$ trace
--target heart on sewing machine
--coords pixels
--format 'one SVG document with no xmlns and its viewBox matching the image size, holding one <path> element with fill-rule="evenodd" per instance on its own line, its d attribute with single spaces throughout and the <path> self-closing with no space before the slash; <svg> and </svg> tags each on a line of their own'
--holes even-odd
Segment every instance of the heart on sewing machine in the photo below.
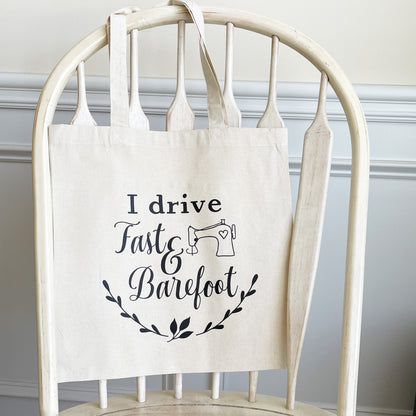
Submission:
<svg viewBox="0 0 416 416">
<path fill-rule="evenodd" d="M 228 230 L 221 230 L 220 229 L 219 234 L 223 240 L 224 239 L 226 238 L 228 234 Z"/>
</svg>

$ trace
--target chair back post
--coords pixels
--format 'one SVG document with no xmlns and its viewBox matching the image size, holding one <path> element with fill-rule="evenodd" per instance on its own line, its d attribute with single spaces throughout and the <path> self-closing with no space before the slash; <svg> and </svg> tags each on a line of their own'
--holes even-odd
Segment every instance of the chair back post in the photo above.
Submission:
<svg viewBox="0 0 416 416">
<path fill-rule="evenodd" d="M 352 159 L 349 216 L 344 299 L 341 360 L 340 365 L 338 396 L 338 416 L 354 416 L 356 408 L 357 385 L 361 329 L 364 276 L 364 266 L 367 220 L 369 183 L 369 155 L 368 134 L 364 115 L 359 102 L 355 107 L 355 112 L 357 119 L 357 123 L 350 122 L 351 118 L 347 116 L 350 128 L 352 143 Z"/>
</svg>

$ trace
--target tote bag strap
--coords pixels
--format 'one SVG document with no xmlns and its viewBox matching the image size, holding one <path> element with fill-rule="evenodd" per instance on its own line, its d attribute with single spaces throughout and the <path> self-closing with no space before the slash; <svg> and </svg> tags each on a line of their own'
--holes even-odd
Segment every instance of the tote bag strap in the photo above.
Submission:
<svg viewBox="0 0 416 416">
<path fill-rule="evenodd" d="M 111 126 L 128 126 L 129 114 L 127 77 L 126 36 L 126 18 L 124 14 L 119 14 L 115 13 L 110 16 L 109 40 L 110 60 L 110 86 L 111 108 Z M 210 128 L 228 127 L 227 116 L 222 91 L 214 68 L 208 52 L 205 40 L 204 19 L 201 9 L 194 2 L 186 0 L 170 0 L 168 5 L 182 5 L 186 7 L 189 12 L 193 22 L 196 26 L 199 34 L 200 56 L 205 80 L 207 87 L 207 99 L 208 115 Z"/>
<path fill-rule="evenodd" d="M 110 98 L 111 120 L 111 126 L 129 126 L 129 102 L 128 95 L 127 72 L 126 36 L 126 16 L 121 12 L 112 14 L 109 16 L 109 28 L 108 32 L 109 38 L 110 68 Z"/>
</svg>

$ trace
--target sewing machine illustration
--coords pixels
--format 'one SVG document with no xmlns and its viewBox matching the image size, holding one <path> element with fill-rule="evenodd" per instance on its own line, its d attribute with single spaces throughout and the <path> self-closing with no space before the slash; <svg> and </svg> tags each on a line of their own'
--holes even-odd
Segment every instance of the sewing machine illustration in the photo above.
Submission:
<svg viewBox="0 0 416 416">
<path fill-rule="evenodd" d="M 191 226 L 188 227 L 188 243 L 190 247 L 185 251 L 189 254 L 193 255 L 198 253 L 198 250 L 196 246 L 199 241 L 204 238 L 214 238 L 217 242 L 217 246 L 216 257 L 227 257 L 235 255 L 233 241 L 236 237 L 236 228 L 235 224 L 229 225 L 225 223 L 225 219 L 221 219 L 220 223 L 218 223 L 203 228 L 197 229 Z"/>
</svg>

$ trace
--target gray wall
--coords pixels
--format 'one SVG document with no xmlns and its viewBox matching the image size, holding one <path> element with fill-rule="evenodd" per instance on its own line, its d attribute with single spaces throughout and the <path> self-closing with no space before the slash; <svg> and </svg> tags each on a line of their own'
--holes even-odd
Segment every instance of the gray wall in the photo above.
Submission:
<svg viewBox="0 0 416 416">
<path fill-rule="evenodd" d="M 416 343 L 415 272 L 416 222 L 414 216 L 416 209 L 416 87 L 357 86 L 369 124 L 371 148 L 371 171 L 368 234 L 358 406 L 361 413 L 410 415 L 416 387 L 415 360 Z M 0 416 L 38 415 L 36 406 L 37 382 L 33 258 L 32 203 L 30 145 L 35 104 L 44 81 L 44 76 L 2 73 L 0 80 L 0 248 Z M 339 359 L 346 227 L 346 214 L 348 206 L 349 156 L 348 130 L 338 103 L 331 94 L 328 108 L 330 123 L 335 135 L 334 160 L 331 174 L 322 250 L 308 329 L 300 369 L 297 394 L 297 400 L 319 403 L 329 410 L 335 410 Z M 297 187 L 302 137 L 315 111 L 317 84 L 281 84 L 280 89 L 280 108 L 289 129 L 292 186 L 295 193 Z M 145 79 L 142 83 L 143 105 L 150 116 L 153 129 L 164 129 L 164 115 L 172 98 L 174 83 L 170 80 Z M 264 108 L 267 88 L 263 83 L 240 83 L 235 88 L 238 102 L 244 110 L 244 124 L 254 127 Z M 100 124 L 108 121 L 108 97 L 105 79 L 96 77 L 88 79 L 89 101 Z M 61 386 L 62 406 L 85 400 L 96 400 L 96 385 L 92 383 L 72 383 Z M 270 371 L 260 375 L 259 392 L 280 395 L 285 395 L 285 371 Z M 56 122 L 69 121 L 76 102 L 72 83 L 62 97 Z M 203 89 L 199 81 L 188 83 L 188 89 L 193 95 L 191 103 L 199 115 L 197 125 L 206 123 L 203 102 Z M 222 384 L 223 389 L 245 390 L 248 384 L 248 374 L 237 373 L 223 375 Z M 184 380 L 185 388 L 205 388 L 210 385 L 207 375 L 187 375 Z M 111 393 L 132 392 L 135 386 L 130 379 L 110 382 Z M 152 377 L 148 384 L 151 389 L 170 387 L 171 377 Z"/>
</svg>

